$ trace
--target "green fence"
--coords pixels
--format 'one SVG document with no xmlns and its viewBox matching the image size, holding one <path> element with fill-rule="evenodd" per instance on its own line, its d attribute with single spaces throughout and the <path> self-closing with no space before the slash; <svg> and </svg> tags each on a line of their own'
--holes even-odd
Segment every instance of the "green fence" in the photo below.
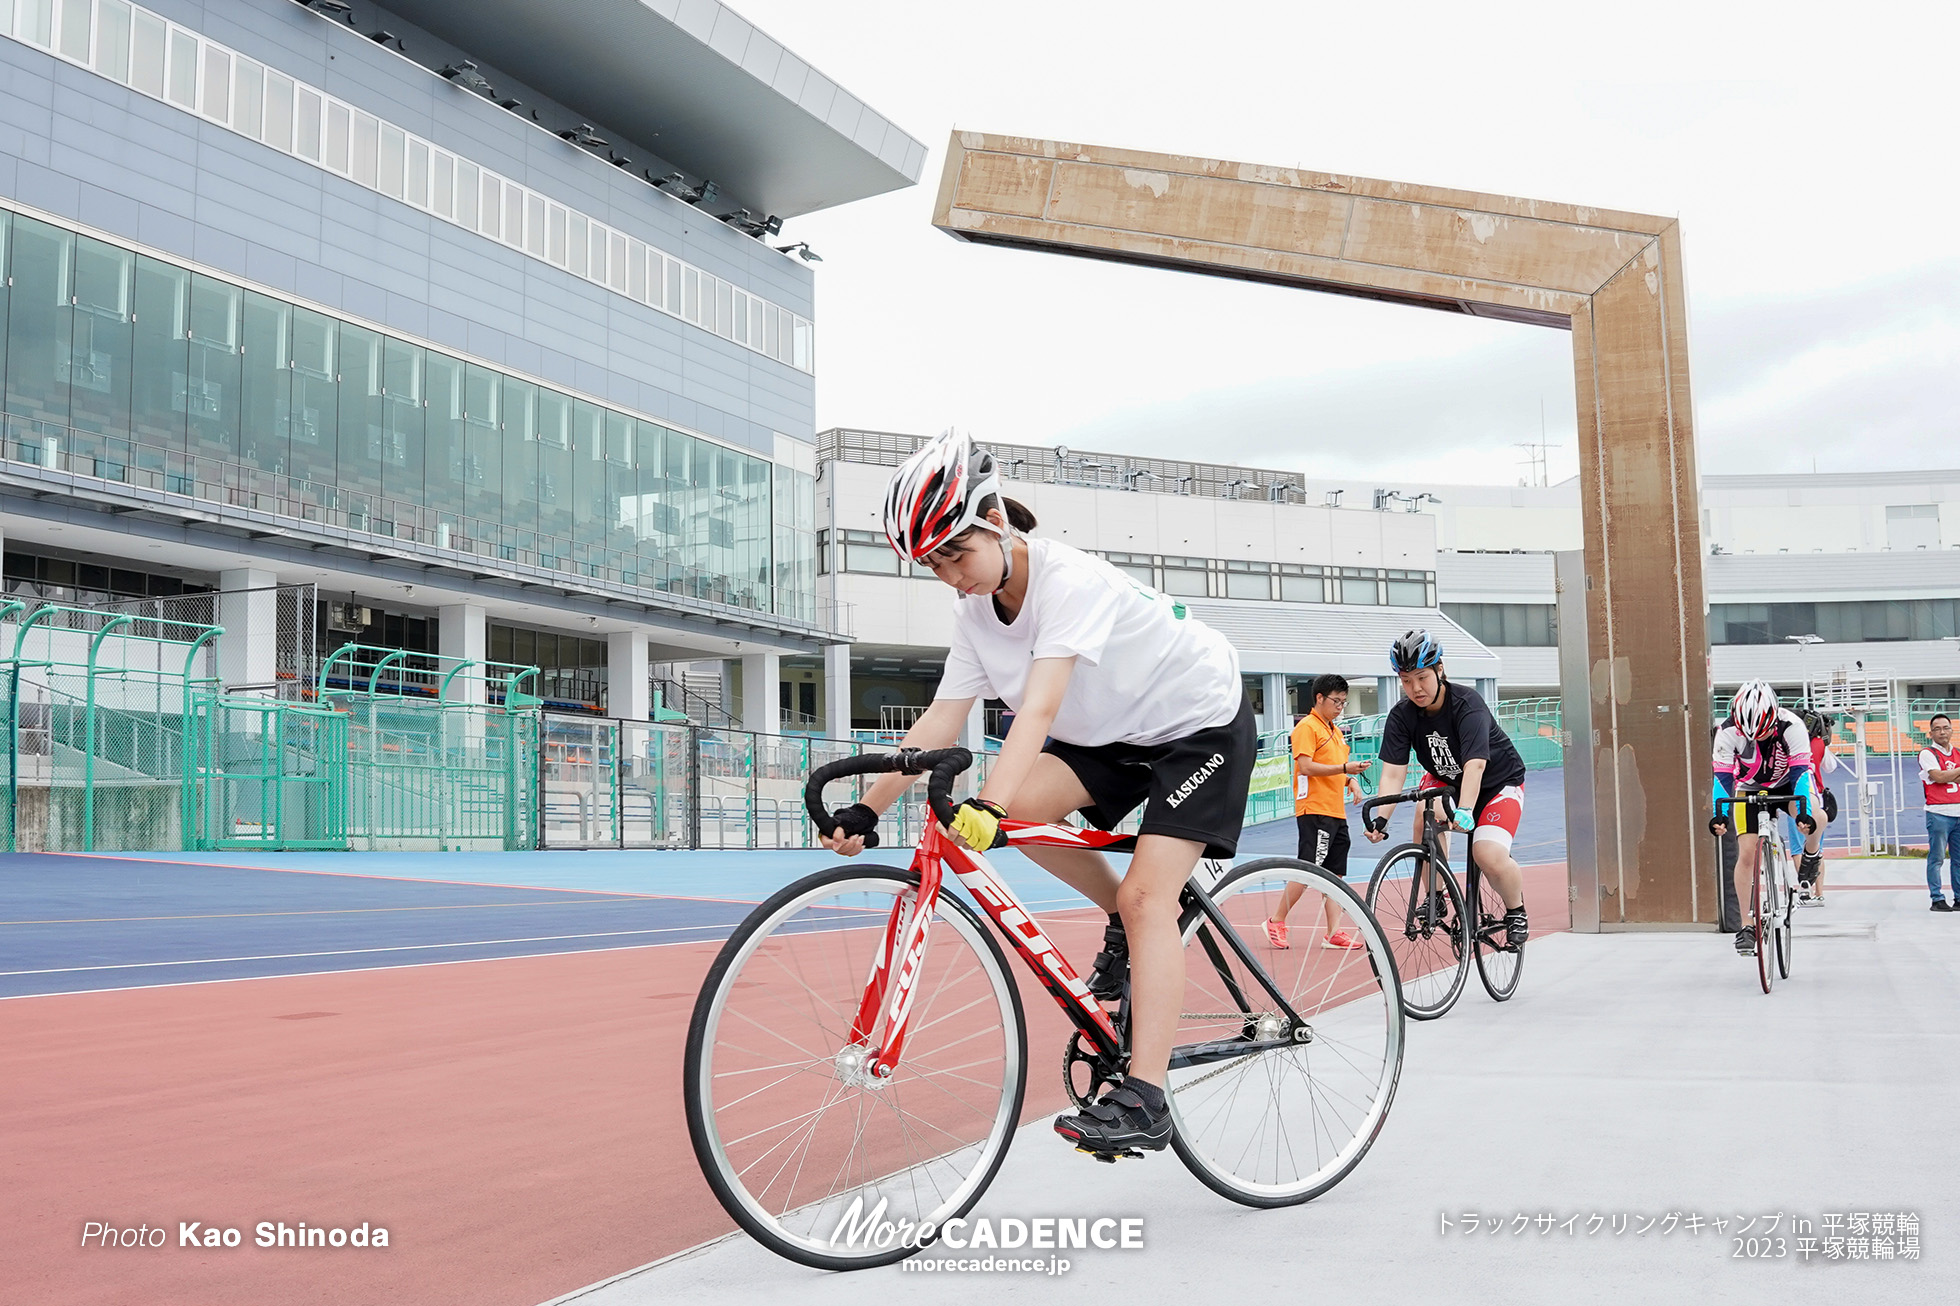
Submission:
<svg viewBox="0 0 1960 1306">
<path fill-rule="evenodd" d="M 216 626 L 53 604 L 27 605 L 13 600 L 0 606 L 0 727 L 5 731 L 0 808 L 9 851 L 129 851 L 186 847 L 187 732 L 196 696 L 214 682 Z"/>
<path fill-rule="evenodd" d="M 345 849 L 348 845 L 348 721 L 342 712 L 267 698 L 206 695 L 196 702 L 182 824 L 193 836 L 186 846 L 201 849 Z"/>
</svg>

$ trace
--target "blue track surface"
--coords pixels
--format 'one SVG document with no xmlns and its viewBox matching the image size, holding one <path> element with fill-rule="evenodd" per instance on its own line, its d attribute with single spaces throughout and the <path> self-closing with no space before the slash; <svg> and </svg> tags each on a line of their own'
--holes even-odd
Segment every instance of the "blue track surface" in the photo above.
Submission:
<svg viewBox="0 0 1960 1306">
<path fill-rule="evenodd" d="M 711 940 L 725 937 L 756 903 L 802 876 L 840 863 L 827 851 L 546 851 L 506 853 L 0 855 L 0 998 L 488 959 Z M 1564 858 L 1562 773 L 1531 772 L 1524 820 L 1514 850 L 1523 863 Z M 1084 908 L 1089 904 L 1018 853 L 1002 850 L 989 860 L 1029 906 L 1043 912 Z M 1240 842 L 1241 858 L 1296 854 L 1296 830 L 1291 818 L 1249 828 Z M 1366 843 L 1354 821 L 1349 880 L 1364 884 L 1382 849 Z M 907 865 L 910 849 L 883 849 L 857 860 L 856 865 Z M 1401 808 L 1390 823 L 1393 842 L 1406 839 L 1409 817 Z"/>
</svg>

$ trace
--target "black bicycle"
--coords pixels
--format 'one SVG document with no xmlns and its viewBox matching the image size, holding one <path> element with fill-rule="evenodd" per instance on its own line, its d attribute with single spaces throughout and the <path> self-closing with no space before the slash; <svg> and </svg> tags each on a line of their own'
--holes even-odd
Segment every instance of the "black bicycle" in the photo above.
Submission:
<svg viewBox="0 0 1960 1306">
<path fill-rule="evenodd" d="M 1462 993 L 1473 957 L 1483 986 L 1494 1001 L 1507 1001 L 1515 992 L 1521 975 L 1524 947 L 1507 942 L 1504 901 L 1470 857 L 1465 892 L 1451 867 L 1444 842 L 1456 804 L 1446 790 L 1431 789 L 1376 796 L 1362 804 L 1362 820 L 1377 833 L 1386 833 L 1387 817 L 1369 815 L 1375 809 L 1413 801 L 1421 802 L 1421 842 L 1393 846 L 1379 861 L 1367 887 L 1366 904 L 1389 938 L 1402 988 L 1404 1009 L 1412 1019 L 1431 1020 L 1450 1010 Z"/>
</svg>

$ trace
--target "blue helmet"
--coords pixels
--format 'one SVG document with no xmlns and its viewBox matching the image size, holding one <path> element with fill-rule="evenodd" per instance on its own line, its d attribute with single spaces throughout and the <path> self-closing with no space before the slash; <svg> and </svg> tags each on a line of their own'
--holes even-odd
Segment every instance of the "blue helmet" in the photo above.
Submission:
<svg viewBox="0 0 1960 1306">
<path fill-rule="evenodd" d="M 1444 654 L 1439 643 L 1424 630 L 1410 630 L 1392 642 L 1390 653 L 1391 669 L 1398 673 L 1440 667 Z"/>
</svg>

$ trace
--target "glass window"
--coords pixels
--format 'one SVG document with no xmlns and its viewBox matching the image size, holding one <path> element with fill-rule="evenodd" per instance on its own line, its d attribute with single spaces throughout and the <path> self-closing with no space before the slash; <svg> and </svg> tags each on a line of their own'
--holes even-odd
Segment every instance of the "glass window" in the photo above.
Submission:
<svg viewBox="0 0 1960 1306">
<path fill-rule="evenodd" d="M 391 197 L 400 199 L 408 196 L 405 182 L 406 153 L 407 141 L 405 134 L 393 125 L 383 124 L 380 129 L 380 137 L 377 170 L 379 189 Z"/>
<path fill-rule="evenodd" d="M 231 56 L 217 46 L 205 45 L 204 52 L 202 112 L 209 118 L 227 125 L 231 122 Z"/>
<path fill-rule="evenodd" d="M 65 426 L 69 419 L 69 377 L 72 366 L 74 236 L 66 231 L 23 216 L 14 221 L 8 330 L 6 408 L 9 413 Z"/>
<path fill-rule="evenodd" d="M 583 277 L 588 274 L 589 262 L 587 251 L 587 241 L 588 221 L 580 214 L 570 213 L 567 226 L 567 252 L 566 265 L 573 274 Z"/>
<path fill-rule="evenodd" d="M 606 502 L 604 411 L 596 405 L 583 401 L 575 401 L 573 410 L 572 485 L 572 535 L 584 570 L 596 561 L 591 546 L 603 546 L 609 519 Z"/>
<path fill-rule="evenodd" d="M 764 301 L 752 298 L 749 306 L 750 318 L 747 345 L 758 351 L 762 351 L 764 344 L 764 315 L 768 308 Z"/>
<path fill-rule="evenodd" d="M 627 255 L 627 238 L 622 232 L 608 232 L 608 284 L 614 289 L 623 292 L 627 287 L 628 272 Z"/>
<path fill-rule="evenodd" d="M 183 108 L 195 110 L 197 102 L 196 97 L 198 66 L 198 42 L 192 34 L 182 29 L 172 27 L 169 31 L 169 50 L 167 99 Z"/>
<path fill-rule="evenodd" d="M 1163 591 L 1168 594 L 1183 597 L 1208 597 L 1207 561 L 1199 558 L 1176 558 L 1166 557 L 1163 566 Z"/>
<path fill-rule="evenodd" d="M 45 49 L 51 47 L 53 40 L 53 11 L 52 0 L 16 0 L 13 33 L 22 39 L 33 43 Z"/>
<path fill-rule="evenodd" d="M 241 372 L 239 353 L 241 288 L 198 274 L 192 280 L 189 320 L 188 365 L 184 404 L 188 422 L 188 451 L 195 456 L 233 462 L 239 459 L 240 420 L 239 389 Z M 222 483 L 222 478 L 199 476 L 200 482 Z"/>
<path fill-rule="evenodd" d="M 475 165 L 458 158 L 456 168 L 456 221 L 467 229 L 476 230 L 479 224 L 480 199 L 484 191 L 478 169 Z"/>
<path fill-rule="evenodd" d="M 695 472 L 706 470 L 706 460 L 694 456 L 699 452 L 692 440 L 649 422 L 633 422 L 633 461 L 638 470 L 635 515 L 638 563 L 642 583 L 671 588 L 688 567 L 698 565 L 687 537 L 687 525 L 701 520 Z"/>
<path fill-rule="evenodd" d="M 503 188 L 503 238 L 506 243 L 517 248 L 523 248 L 524 237 L 525 192 L 514 184 L 506 183 Z"/>
<path fill-rule="evenodd" d="M 431 351 L 426 354 L 424 382 L 427 397 L 424 472 L 425 484 L 424 501 L 435 517 L 434 538 L 427 541 L 442 547 L 458 547 L 463 535 L 458 522 L 467 513 L 465 500 L 469 446 L 465 413 L 465 365 L 459 360 Z"/>
<path fill-rule="evenodd" d="M 501 519 L 503 475 L 503 444 L 500 374 L 474 364 L 467 364 L 464 377 L 465 507 L 472 520 L 468 532 L 473 542 L 486 551 L 495 548 Z"/>
<path fill-rule="evenodd" d="M 1265 563 L 1227 562 L 1226 593 L 1227 598 L 1268 601 L 1272 598 L 1269 568 Z"/>
<path fill-rule="evenodd" d="M 233 124 L 236 129 L 255 140 L 264 135 L 264 67 L 254 61 L 241 57 L 235 61 L 235 102 L 233 108 Z"/>
<path fill-rule="evenodd" d="M 536 497 L 540 553 L 549 567 L 570 568 L 571 546 L 574 534 L 573 429 L 574 401 L 568 396 L 549 390 L 541 390 L 538 399 Z"/>
<path fill-rule="evenodd" d="M 93 0 L 61 0 L 60 51 L 63 56 L 78 63 L 86 64 L 89 58 L 90 46 L 90 34 Z"/>
<path fill-rule="evenodd" d="M 75 256 L 75 299 L 73 349 L 69 375 L 71 386 L 71 423 L 79 430 L 125 442 L 129 432 L 133 325 L 132 321 L 135 257 L 132 252 L 82 236 L 77 241 Z"/>
<path fill-rule="evenodd" d="M 1280 568 L 1280 601 L 1319 603 L 1325 601 L 1323 582 L 1318 569 L 1292 564 L 1282 564 Z"/>
<path fill-rule="evenodd" d="M 715 317 L 713 330 L 726 337 L 733 337 L 733 287 L 725 281 L 717 279 L 715 285 Z"/>
<path fill-rule="evenodd" d="M 381 492 L 389 498 L 413 505 L 422 502 L 425 483 L 425 460 L 424 449 L 427 421 L 424 388 L 424 351 L 418 346 L 394 339 L 383 339 L 383 413 L 381 458 Z"/>
<path fill-rule="evenodd" d="M 97 72 L 120 83 L 128 84 L 129 73 L 131 11 L 127 0 L 99 0 L 97 11 L 97 27 L 93 66 Z"/>
<path fill-rule="evenodd" d="M 808 371 L 813 369 L 813 333 L 811 323 L 800 318 L 794 318 L 793 347 L 791 364 L 799 369 Z"/>
<path fill-rule="evenodd" d="M 350 111 L 347 106 L 331 101 L 325 101 L 325 128 L 324 147 L 321 160 L 329 169 L 346 174 L 350 169 L 349 142 L 351 127 Z"/>
<path fill-rule="evenodd" d="M 555 264 L 562 267 L 567 264 L 567 248 L 566 209 L 556 204 L 550 204 L 547 211 L 548 232 L 546 250 L 546 257 Z"/>
<path fill-rule="evenodd" d="M 292 418 L 288 474 L 313 483 L 320 502 L 337 477 L 338 429 L 337 329 L 333 319 L 306 309 L 294 307 L 292 327 Z"/>
<path fill-rule="evenodd" d="M 666 259 L 664 264 L 665 268 L 665 310 L 678 316 L 681 312 L 683 297 L 683 265 L 673 259 Z"/>
<path fill-rule="evenodd" d="M 589 274 L 591 279 L 603 284 L 608 279 L 608 251 L 607 230 L 595 222 L 590 225 L 590 243 Z"/>
<path fill-rule="evenodd" d="M 1419 607 L 1427 606 L 1427 587 L 1422 580 L 1390 579 L 1387 583 L 1387 603 L 1392 606 Z"/>
<path fill-rule="evenodd" d="M 547 233 L 545 218 L 545 202 L 541 196 L 526 192 L 525 197 L 525 247 L 533 256 L 542 257 L 546 254 Z"/>
<path fill-rule="evenodd" d="M 604 567 L 615 580 L 637 578 L 641 498 L 635 446 L 635 424 L 632 418 L 608 410 L 604 416 L 603 473 Z M 657 463 L 650 468 L 649 482 L 654 484 L 661 470 Z"/>
<path fill-rule="evenodd" d="M 292 401 L 291 342 L 292 309 L 284 302 L 249 290 L 244 297 L 240 390 L 241 424 L 240 462 L 274 474 L 286 470 Z"/>
<path fill-rule="evenodd" d="M 448 220 L 455 220 L 455 158 L 440 150 L 431 150 L 429 166 L 432 183 L 430 204 L 434 212 Z"/>
<path fill-rule="evenodd" d="M 700 273 L 692 267 L 684 267 L 682 316 L 691 322 L 698 321 L 700 310 Z"/>
<path fill-rule="evenodd" d="M 845 530 L 838 532 L 844 547 L 843 571 L 896 576 L 900 574 L 900 558 L 885 538 L 877 532 Z"/>
<path fill-rule="evenodd" d="M 341 321 L 338 325 L 337 390 L 337 421 L 338 437 L 335 485 L 341 505 L 351 511 L 366 514 L 371 508 L 370 497 L 381 492 L 384 437 L 382 336 L 376 332 Z"/>
<path fill-rule="evenodd" d="M 151 474 L 172 473 L 181 468 L 186 439 L 189 384 L 189 271 L 140 255 L 135 269 L 134 346 L 132 369 L 132 434 L 136 462 Z"/>
<path fill-rule="evenodd" d="M 162 19 L 144 10 L 132 10 L 131 43 L 131 72 L 130 83 L 135 89 L 160 99 L 163 94 L 168 28 Z"/>
<path fill-rule="evenodd" d="M 642 242 L 635 240 L 629 240 L 630 275 L 626 291 L 632 297 L 642 302 L 646 301 L 648 247 Z"/>
<path fill-rule="evenodd" d="M 377 119 L 364 112 L 354 111 L 351 144 L 351 177 L 357 182 L 372 189 L 378 186 L 377 172 L 379 152 L 378 138 L 379 124 Z M 394 193 L 400 194 L 398 185 Z"/>
<path fill-rule="evenodd" d="M 492 239 L 502 239 L 503 186 L 500 178 L 484 171 L 480 176 L 480 233 Z"/>
<path fill-rule="evenodd" d="M 285 152 L 291 152 L 293 148 L 294 104 L 294 86 L 291 79 L 275 71 L 268 71 L 266 78 L 265 124 L 263 138 L 266 144 Z"/>
<path fill-rule="evenodd" d="M 501 498 L 502 521 L 507 529 L 507 542 L 524 549 L 533 548 L 537 521 L 538 436 L 537 431 L 539 387 L 510 377 L 502 377 L 503 428 L 503 482 Z"/>
</svg>

